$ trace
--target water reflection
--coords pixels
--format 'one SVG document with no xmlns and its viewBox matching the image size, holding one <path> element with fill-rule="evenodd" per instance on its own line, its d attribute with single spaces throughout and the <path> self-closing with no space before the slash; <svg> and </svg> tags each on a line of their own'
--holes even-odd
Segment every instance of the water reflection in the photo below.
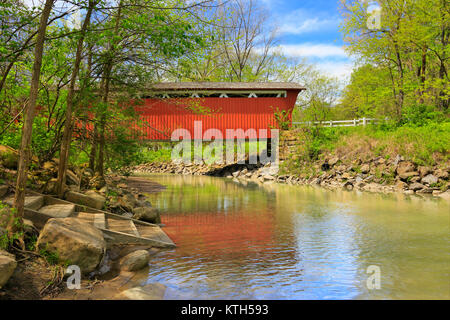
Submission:
<svg viewBox="0 0 450 320">
<path fill-rule="evenodd" d="M 309 187 L 296 187 L 273 184 L 257 185 L 252 183 L 245 185 L 224 179 L 198 176 L 152 175 L 151 179 L 167 186 L 167 190 L 159 194 L 151 195 L 153 204 L 161 209 L 165 230 L 178 245 L 177 249 L 160 253 L 151 263 L 149 274 L 144 275 L 147 282 L 161 282 L 169 287 L 165 298 L 174 299 L 303 299 L 430 298 L 450 298 L 450 252 L 450 207 L 448 202 L 438 199 L 425 200 L 401 195 L 382 195 L 340 191 L 330 191 Z M 382 290 L 368 290 L 366 286 L 366 268 L 370 265 L 379 265 L 382 273 Z"/>
</svg>

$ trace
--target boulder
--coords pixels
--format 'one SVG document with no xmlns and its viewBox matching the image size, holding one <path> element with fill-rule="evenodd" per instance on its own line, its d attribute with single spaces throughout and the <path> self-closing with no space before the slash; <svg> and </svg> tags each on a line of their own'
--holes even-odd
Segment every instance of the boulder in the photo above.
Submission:
<svg viewBox="0 0 450 320">
<path fill-rule="evenodd" d="M 83 273 L 88 273 L 94 271 L 96 267 L 100 264 L 106 250 L 106 244 L 102 232 L 89 223 L 83 222 L 78 218 L 53 218 L 48 220 L 41 232 L 37 242 L 37 248 L 57 254 L 59 262 L 78 265 Z"/>
<path fill-rule="evenodd" d="M 349 191 L 353 190 L 354 187 L 352 183 L 350 182 L 346 182 L 343 186 L 343 188 Z"/>
<path fill-rule="evenodd" d="M 352 176 L 349 172 L 345 172 L 342 174 L 342 178 L 345 179 L 351 179 L 352 177 Z"/>
<path fill-rule="evenodd" d="M 415 191 L 417 191 L 425 188 L 425 186 L 421 184 L 416 182 L 417 183 L 413 183 L 409 185 L 409 189 Z"/>
<path fill-rule="evenodd" d="M 9 169 L 17 169 L 17 165 L 19 156 L 17 151 L 7 146 L 1 145 L 0 146 L 0 163 L 5 167 Z"/>
<path fill-rule="evenodd" d="M 400 179 L 407 180 L 408 178 L 417 177 L 419 181 L 420 179 L 419 172 L 415 171 L 410 171 L 412 172 L 404 172 L 400 174 L 399 175 Z"/>
<path fill-rule="evenodd" d="M 427 174 L 429 175 L 424 176 L 421 180 L 422 183 L 430 185 L 435 184 L 438 182 L 438 178 L 435 176 L 431 174 Z"/>
<path fill-rule="evenodd" d="M 398 154 L 397 155 L 395 158 L 393 162 L 394 166 L 398 166 L 399 163 L 404 160 L 404 158 Z"/>
<path fill-rule="evenodd" d="M 133 209 L 136 205 L 136 198 L 130 193 L 128 192 L 118 199 L 119 203 L 126 211 L 132 211 Z"/>
<path fill-rule="evenodd" d="M 328 160 L 328 164 L 331 166 L 333 166 L 339 161 L 339 157 L 332 157 L 332 158 Z"/>
<path fill-rule="evenodd" d="M 137 250 L 123 257 L 120 261 L 120 266 L 122 270 L 129 271 L 137 271 L 147 266 L 150 259 L 150 254 L 145 250 Z"/>
<path fill-rule="evenodd" d="M 447 190 L 447 191 L 440 193 L 438 196 L 444 199 L 449 200 L 450 200 L 450 190 Z"/>
<path fill-rule="evenodd" d="M 11 254 L 5 251 L 0 249 L 0 288 L 2 288 L 7 282 L 12 275 L 17 266 L 17 263 L 15 259 L 14 255 Z"/>
<path fill-rule="evenodd" d="M 446 180 L 449 178 L 449 172 L 445 170 L 441 169 L 436 169 L 438 170 L 435 170 L 434 174 L 437 178 L 441 179 Z"/>
<path fill-rule="evenodd" d="M 370 168 L 369 164 L 365 164 L 361 166 L 361 173 L 366 174 L 370 172 Z"/>
<path fill-rule="evenodd" d="M 100 189 L 106 185 L 106 182 L 104 178 L 100 176 L 96 175 L 89 181 L 90 186 L 91 186 L 96 189 Z"/>
<path fill-rule="evenodd" d="M 80 184 L 80 180 L 76 175 L 75 173 L 70 170 L 67 170 L 66 173 L 66 181 L 67 185 L 78 185 Z"/>
<path fill-rule="evenodd" d="M 399 190 L 403 190 L 407 188 L 408 184 L 407 186 L 407 183 L 404 182 L 399 180 L 395 185 L 395 188 Z"/>
<path fill-rule="evenodd" d="M 421 194 L 431 194 L 433 193 L 433 189 L 431 188 L 423 187 L 425 188 L 416 191 L 416 193 Z"/>
<path fill-rule="evenodd" d="M 154 283 L 152 284 L 148 284 L 142 287 L 137 287 L 130 289 L 126 290 L 115 296 L 115 299 L 124 300 L 163 300 L 165 293 L 167 287 L 162 284 Z"/>
<path fill-rule="evenodd" d="M 136 207 L 152 207 L 151 201 L 150 203 L 148 200 L 137 200 L 136 203 Z"/>
<path fill-rule="evenodd" d="M 432 172 L 431 171 L 430 168 L 424 166 L 420 166 L 419 168 L 418 166 L 418 171 L 420 175 L 421 178 L 425 177 L 427 175 Z"/>
<path fill-rule="evenodd" d="M 102 209 L 105 203 L 106 199 L 106 198 L 99 194 L 94 191 L 91 192 L 89 191 L 84 194 L 78 192 L 72 191 L 68 191 L 65 196 L 66 200 L 82 205 L 83 205 L 98 209 Z"/>
<path fill-rule="evenodd" d="M 409 161 L 402 161 L 398 163 L 396 170 L 397 175 L 401 176 L 407 173 L 415 171 L 415 166 L 413 162 Z"/>
<path fill-rule="evenodd" d="M 161 223 L 161 220 L 159 210 L 155 208 L 151 207 L 138 207 L 133 209 L 133 214 L 134 212 L 133 218 L 139 220 L 145 221 L 151 223 Z"/>
</svg>

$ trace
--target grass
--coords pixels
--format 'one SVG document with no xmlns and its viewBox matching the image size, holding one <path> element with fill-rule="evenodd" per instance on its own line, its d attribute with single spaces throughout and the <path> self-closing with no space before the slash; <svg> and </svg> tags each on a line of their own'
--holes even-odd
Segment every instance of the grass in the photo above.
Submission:
<svg viewBox="0 0 450 320">
<path fill-rule="evenodd" d="M 299 132 L 301 143 L 295 155 L 286 161 L 283 169 L 283 173 L 294 173 L 306 177 L 314 176 L 320 170 L 314 165 L 316 161 L 333 155 L 338 157 L 344 162 L 350 163 L 357 159 L 365 161 L 378 157 L 386 159 L 394 159 L 398 154 L 413 161 L 419 165 L 445 167 L 449 166 L 450 154 L 450 122 L 432 122 L 419 126 L 406 125 L 396 126 L 385 124 L 377 126 L 358 127 L 312 128 L 303 128 Z M 391 172 L 379 172 L 379 178 L 391 183 L 393 177 Z M 354 171 L 360 170 L 359 165 L 354 165 Z"/>
<path fill-rule="evenodd" d="M 172 159 L 172 152 L 175 145 L 176 144 L 167 142 L 168 143 L 158 143 L 150 144 L 146 147 L 141 147 L 139 162 L 141 163 L 164 162 L 170 162 Z M 193 161 L 194 156 L 198 156 L 202 159 L 202 153 L 207 159 L 213 160 L 216 155 L 212 150 L 210 146 L 211 142 L 206 142 L 202 144 L 201 151 L 196 149 L 192 143 L 190 147 L 191 151 L 190 157 Z M 250 150 L 259 152 L 263 150 L 266 146 L 266 142 L 249 142 L 247 141 L 240 147 L 244 150 L 247 155 Z M 223 143 L 223 146 L 218 148 L 219 150 L 223 152 L 223 158 L 225 162 L 225 153 L 227 149 L 226 143 Z M 234 144 L 234 152 L 236 155 L 238 148 L 237 144 Z M 156 150 L 152 150 L 152 146 L 157 146 Z M 211 155 L 211 157 L 206 157 L 207 153 Z"/>
</svg>

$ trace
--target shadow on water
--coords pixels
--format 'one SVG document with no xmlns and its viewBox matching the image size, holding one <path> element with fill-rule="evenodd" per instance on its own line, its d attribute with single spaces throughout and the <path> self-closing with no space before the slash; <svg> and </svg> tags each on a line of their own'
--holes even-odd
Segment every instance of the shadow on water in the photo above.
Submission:
<svg viewBox="0 0 450 320">
<path fill-rule="evenodd" d="M 151 175 L 150 179 L 168 187 L 162 193 L 150 195 L 152 203 L 161 210 L 165 230 L 178 245 L 177 249 L 162 252 L 152 259 L 148 274 L 142 274 L 143 282 L 160 282 L 167 286 L 166 298 L 171 299 L 365 299 L 380 298 L 385 299 L 450 298 L 450 236 L 450 204 L 442 199 L 422 199 L 396 194 L 385 195 L 340 191 L 329 191 L 317 188 L 274 184 L 258 185 L 254 183 L 241 184 L 227 179 L 201 176 Z M 370 265 L 379 265 L 381 273 L 381 290 L 368 290 L 366 283 L 369 276 L 366 271 Z"/>
</svg>

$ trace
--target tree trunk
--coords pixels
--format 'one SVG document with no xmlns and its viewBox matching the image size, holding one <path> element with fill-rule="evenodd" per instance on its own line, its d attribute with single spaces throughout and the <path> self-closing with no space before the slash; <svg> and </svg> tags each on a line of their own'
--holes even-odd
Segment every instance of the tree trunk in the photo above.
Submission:
<svg viewBox="0 0 450 320">
<path fill-rule="evenodd" d="M 64 186 L 66 178 L 66 173 L 71 140 L 72 136 L 73 124 L 72 118 L 73 100 L 76 79 L 78 75 L 82 57 L 83 44 L 87 29 L 90 23 L 90 19 L 95 3 L 90 0 L 88 10 L 81 29 L 81 35 L 78 41 L 75 62 L 71 77 L 67 99 L 67 103 L 65 117 L 65 126 L 61 145 L 59 166 L 58 169 L 57 192 L 58 196 L 62 198 L 64 191 Z"/>
<path fill-rule="evenodd" d="M 109 52 L 107 52 L 108 58 L 103 75 L 104 82 L 103 91 L 103 104 L 100 123 L 99 140 L 98 139 L 99 144 L 98 146 L 99 148 L 96 173 L 102 177 L 104 176 L 104 163 L 105 141 L 105 135 L 106 115 L 108 107 L 108 99 L 110 87 L 110 83 L 111 75 L 113 64 L 113 59 L 117 40 L 113 40 Z M 117 15 L 114 30 L 114 34 L 118 34 L 121 16 L 122 5 L 122 1 L 120 1 L 118 7 Z"/>
<path fill-rule="evenodd" d="M 38 94 L 40 75 L 42 63 L 43 50 L 48 19 L 50 15 L 54 0 L 46 0 L 40 19 L 34 54 L 35 58 L 34 60 L 30 91 L 29 103 L 25 113 L 25 117 L 22 131 L 21 144 L 19 154 L 17 178 L 15 191 L 14 206 L 16 210 L 15 214 L 10 218 L 7 229 L 10 236 L 14 233 L 22 228 L 24 211 L 25 193 L 31 144 L 33 120 L 34 120 L 36 105 Z"/>
<path fill-rule="evenodd" d="M 96 171 L 102 178 L 104 175 L 104 159 L 105 137 L 105 133 L 106 117 L 108 98 L 109 95 L 110 79 L 112 67 L 112 63 L 111 62 L 106 65 L 104 74 L 105 80 L 104 84 L 103 101 L 103 105 L 100 120 L 100 126 L 98 146 L 99 148 L 97 166 Z"/>
<path fill-rule="evenodd" d="M 98 132 L 97 125 L 95 122 L 94 125 L 92 139 L 92 143 L 90 152 L 89 163 L 89 168 L 93 171 L 95 171 L 95 163 L 97 152 L 98 136 Z"/>
</svg>

